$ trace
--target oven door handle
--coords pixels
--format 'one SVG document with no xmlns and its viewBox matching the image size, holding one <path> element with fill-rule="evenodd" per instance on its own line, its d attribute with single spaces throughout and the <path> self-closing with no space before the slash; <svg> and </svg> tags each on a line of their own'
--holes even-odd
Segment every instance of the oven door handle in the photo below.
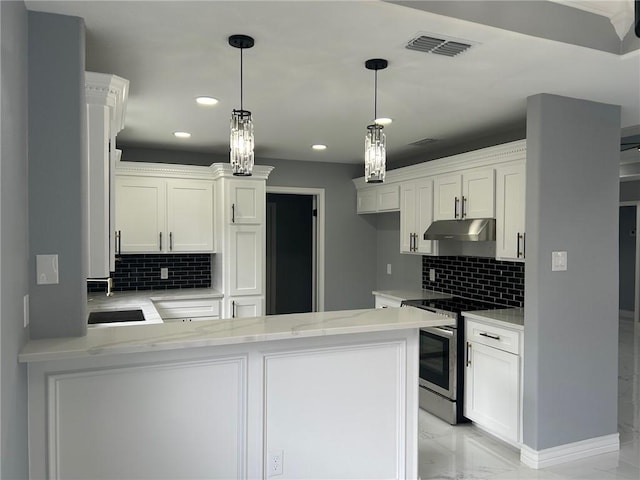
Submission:
<svg viewBox="0 0 640 480">
<path fill-rule="evenodd" d="M 426 332 L 441 336 L 445 336 L 449 338 L 453 338 L 454 334 L 454 331 L 437 327 L 425 327 L 420 330 Z"/>
</svg>

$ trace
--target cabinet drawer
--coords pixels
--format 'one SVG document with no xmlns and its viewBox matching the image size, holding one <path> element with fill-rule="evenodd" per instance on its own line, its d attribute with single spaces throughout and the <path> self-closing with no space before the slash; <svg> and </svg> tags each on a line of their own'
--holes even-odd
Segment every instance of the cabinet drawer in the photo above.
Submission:
<svg viewBox="0 0 640 480">
<path fill-rule="evenodd" d="M 520 354 L 520 332 L 502 328 L 497 326 L 482 323 L 466 319 L 466 337 L 467 341 L 474 342 L 482 344 L 515 354 Z"/>
<path fill-rule="evenodd" d="M 218 318 L 220 315 L 220 299 L 205 298 L 205 299 L 176 300 L 168 301 L 161 301 L 153 302 L 160 316 L 164 320 L 190 318 L 211 317 Z"/>
</svg>

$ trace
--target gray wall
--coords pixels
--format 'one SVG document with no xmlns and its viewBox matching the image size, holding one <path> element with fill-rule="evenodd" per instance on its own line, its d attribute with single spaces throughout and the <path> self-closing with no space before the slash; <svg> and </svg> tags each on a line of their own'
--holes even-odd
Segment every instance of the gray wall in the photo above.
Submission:
<svg viewBox="0 0 640 480">
<path fill-rule="evenodd" d="M 27 12 L 23 2 L 2 2 L 0 4 L 0 26 L 2 51 L 0 59 L 1 82 L 0 157 L 0 399 L 0 478 L 17 479 L 28 477 L 27 413 L 27 374 L 25 365 L 17 363 L 17 354 L 27 339 L 27 331 L 23 326 L 23 296 L 28 293 L 28 225 L 27 192 L 27 53 L 28 44 Z"/>
<path fill-rule="evenodd" d="M 620 207 L 619 226 L 619 309 L 633 312 L 635 303 L 635 272 L 636 250 L 636 206 L 626 206 Z"/>
<path fill-rule="evenodd" d="M 618 297 L 618 223 L 619 191 L 618 164 L 609 160 L 619 156 L 620 122 L 620 107 L 544 94 L 527 98 L 526 222 L 527 248 L 524 350 L 526 354 L 524 365 L 524 444 L 536 450 L 617 433 Z M 568 271 L 551 272 L 551 255 L 553 251 L 568 251 Z"/>
<path fill-rule="evenodd" d="M 40 254 L 59 254 L 59 285 L 36 285 L 35 274 L 30 276 L 31 316 L 30 334 L 32 338 L 79 336 L 86 334 L 86 249 L 87 235 L 85 231 L 86 199 L 86 107 L 84 92 L 84 21 L 80 18 L 29 11 L 29 47 L 28 56 L 29 82 L 29 197 L 30 271 L 35 273 L 35 255 Z"/>
<path fill-rule="evenodd" d="M 268 159 L 259 162 L 275 167 L 268 180 L 267 186 L 289 186 L 325 189 L 325 311 L 373 307 L 373 298 L 371 293 L 376 287 L 376 215 L 356 215 L 356 190 L 351 178 L 363 175 L 362 165 L 308 162 Z"/>
<path fill-rule="evenodd" d="M 400 254 L 400 212 L 377 213 L 377 255 L 376 290 L 383 290 L 408 289 L 418 290 L 422 288 L 422 255 Z M 391 264 L 391 275 L 387 275 L 387 264 Z"/>
</svg>

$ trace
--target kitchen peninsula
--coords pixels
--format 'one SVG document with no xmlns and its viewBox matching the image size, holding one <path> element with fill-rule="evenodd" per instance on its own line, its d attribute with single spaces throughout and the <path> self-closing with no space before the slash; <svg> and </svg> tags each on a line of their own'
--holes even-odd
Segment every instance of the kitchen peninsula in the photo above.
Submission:
<svg viewBox="0 0 640 480">
<path fill-rule="evenodd" d="M 389 308 L 312 313 L 90 329 L 86 337 L 31 340 L 18 356 L 29 368 L 30 461 L 32 478 L 265 478 L 276 471 L 279 478 L 417 478 L 417 448 L 418 328 L 448 324 L 449 318 L 412 308 Z"/>
</svg>

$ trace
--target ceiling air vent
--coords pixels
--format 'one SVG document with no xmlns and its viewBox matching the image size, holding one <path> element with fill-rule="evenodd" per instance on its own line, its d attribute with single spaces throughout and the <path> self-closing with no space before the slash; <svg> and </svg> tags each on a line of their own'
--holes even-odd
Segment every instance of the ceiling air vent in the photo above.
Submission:
<svg viewBox="0 0 640 480">
<path fill-rule="evenodd" d="M 465 51 L 470 48 L 473 44 L 458 39 L 444 38 L 438 38 L 433 36 L 419 35 L 408 42 L 406 46 L 407 49 L 447 56 L 452 57 L 457 55 Z"/>
<path fill-rule="evenodd" d="M 437 139 L 431 138 L 426 138 L 419 140 L 409 143 L 409 145 L 417 147 L 419 147 L 433 143 L 437 141 Z"/>
</svg>

